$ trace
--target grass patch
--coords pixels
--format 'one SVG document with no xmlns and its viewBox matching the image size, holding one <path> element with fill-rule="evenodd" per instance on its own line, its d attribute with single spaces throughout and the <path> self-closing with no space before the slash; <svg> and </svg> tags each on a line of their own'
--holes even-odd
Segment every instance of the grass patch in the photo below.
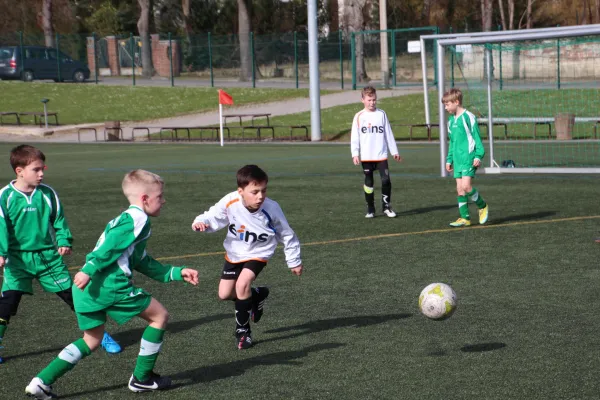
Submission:
<svg viewBox="0 0 600 400">
<path fill-rule="evenodd" d="M 0 82 L 0 89 L 3 97 L 0 111 L 43 111 L 42 98 L 50 99 L 48 106 L 50 111 L 58 112 L 60 124 L 73 124 L 102 122 L 108 120 L 137 121 L 217 110 L 218 104 L 217 88 L 173 87 L 174 88 L 117 86 L 86 84 L 64 84 L 9 82 Z M 225 88 L 232 95 L 237 106 L 277 101 L 308 96 L 308 89 Z M 322 91 L 323 95 L 332 91 Z"/>
</svg>

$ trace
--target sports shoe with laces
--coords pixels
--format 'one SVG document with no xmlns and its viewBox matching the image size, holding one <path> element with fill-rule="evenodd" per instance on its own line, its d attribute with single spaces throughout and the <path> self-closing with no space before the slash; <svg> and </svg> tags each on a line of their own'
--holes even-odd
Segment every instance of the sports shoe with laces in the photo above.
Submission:
<svg viewBox="0 0 600 400">
<path fill-rule="evenodd" d="M 122 350 L 121 346 L 106 332 L 105 331 L 101 344 L 107 353 L 113 354 L 120 353 Z"/>
<path fill-rule="evenodd" d="M 471 224 L 470 220 L 468 220 L 463 218 L 459 218 L 455 221 L 450 223 L 449 225 L 453 227 L 457 227 L 470 226 Z"/>
<path fill-rule="evenodd" d="M 487 222 L 488 218 L 488 210 L 489 208 L 487 204 L 486 205 L 484 208 L 480 209 L 479 210 L 479 224 L 484 224 Z"/>
<path fill-rule="evenodd" d="M 395 218 L 397 216 L 395 212 L 389 207 L 385 207 L 383 211 L 386 216 L 390 218 Z"/>
<path fill-rule="evenodd" d="M 149 378 L 144 381 L 139 381 L 133 374 L 131 377 L 128 384 L 129 389 L 134 392 L 145 392 L 149 391 L 162 390 L 167 388 L 171 386 L 172 380 L 168 377 L 162 377 L 152 371 L 150 374 Z"/>
<path fill-rule="evenodd" d="M 237 347 L 241 350 L 250 348 L 253 345 L 252 340 L 251 333 L 249 330 L 243 329 L 237 329 L 236 331 L 236 335 Z"/>
<path fill-rule="evenodd" d="M 251 315 L 251 320 L 255 323 L 259 322 L 262 316 L 264 304 L 266 300 L 269 295 L 269 290 L 266 286 L 256 287 L 257 294 L 255 299 L 253 299 Z"/>
<path fill-rule="evenodd" d="M 36 377 L 35 376 L 29 384 L 25 389 L 25 393 L 30 397 L 41 400 L 47 400 L 52 399 L 57 397 L 52 391 L 52 387 L 44 384 L 40 378 Z"/>
<path fill-rule="evenodd" d="M 372 207 L 368 206 L 367 213 L 365 216 L 365 218 L 373 218 L 375 217 L 375 213 L 376 211 L 374 207 Z"/>
</svg>

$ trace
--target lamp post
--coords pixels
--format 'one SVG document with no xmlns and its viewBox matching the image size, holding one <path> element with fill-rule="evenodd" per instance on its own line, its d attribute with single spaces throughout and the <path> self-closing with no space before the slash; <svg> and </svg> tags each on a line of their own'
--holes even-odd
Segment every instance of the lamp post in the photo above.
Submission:
<svg viewBox="0 0 600 400">
<path fill-rule="evenodd" d="M 48 126 L 48 119 L 47 108 L 47 104 L 49 101 L 50 100 L 45 98 L 40 101 L 43 103 L 44 107 L 44 113 L 45 127 L 47 130 Z"/>
</svg>

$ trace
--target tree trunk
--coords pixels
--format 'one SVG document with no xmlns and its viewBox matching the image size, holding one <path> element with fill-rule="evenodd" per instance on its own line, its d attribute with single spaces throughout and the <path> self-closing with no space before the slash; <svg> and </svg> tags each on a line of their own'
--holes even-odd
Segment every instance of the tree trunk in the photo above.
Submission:
<svg viewBox="0 0 600 400">
<path fill-rule="evenodd" d="M 45 45 L 48 47 L 54 47 L 55 45 L 54 38 L 54 34 L 52 24 L 52 0 L 43 0 L 42 7 L 42 24 L 44 33 L 45 41 Z"/>
<path fill-rule="evenodd" d="M 139 19 L 137 23 L 138 31 L 141 39 L 142 49 L 142 76 L 149 78 L 154 74 L 152 60 L 151 43 L 149 33 L 150 7 L 151 8 L 150 0 L 137 0 L 141 10 Z M 135 54 L 132 54 L 132 62 L 135 62 Z"/>
<path fill-rule="evenodd" d="M 492 0 L 481 0 L 481 4 L 482 26 L 482 31 L 487 32 L 491 31 L 492 29 Z"/>
<path fill-rule="evenodd" d="M 246 0 L 237 0 L 238 8 L 238 22 L 239 26 L 238 33 L 240 49 L 240 81 L 246 81 L 252 78 L 251 70 L 252 64 L 250 42 L 250 18 Z"/>
<path fill-rule="evenodd" d="M 421 17 L 422 25 L 425 26 L 429 26 L 430 24 L 430 18 L 431 4 L 433 0 L 423 0 L 423 7 L 421 13 Z"/>
<path fill-rule="evenodd" d="M 344 5 L 345 18 L 347 21 L 346 25 L 351 32 L 359 32 L 365 29 L 365 24 L 364 13 L 367 2 L 366 0 L 349 0 Z M 364 57 L 364 39 L 363 35 L 359 33 L 360 34 L 355 35 L 355 47 L 356 69 L 356 77 L 359 82 L 367 82 L 370 80 L 367 74 Z"/>
<path fill-rule="evenodd" d="M 598 24 L 600 23 L 600 0 L 596 0 L 595 3 L 595 23 Z"/>
<path fill-rule="evenodd" d="M 531 29 L 532 27 L 532 4 L 533 0 L 527 0 L 527 4 L 526 19 L 527 23 L 526 27 L 527 29 Z"/>
<path fill-rule="evenodd" d="M 193 29 L 191 23 L 191 10 L 190 6 L 191 0 L 182 0 L 183 27 L 183 29 L 186 35 L 186 40 L 191 47 L 191 37 L 193 33 Z"/>
<path fill-rule="evenodd" d="M 498 0 L 498 3 L 500 12 L 502 28 L 503 30 L 507 30 L 507 25 L 504 10 L 503 0 Z"/>
<path fill-rule="evenodd" d="M 514 17 L 515 5 L 514 0 L 508 0 L 508 29 L 513 31 L 514 27 Z"/>
<path fill-rule="evenodd" d="M 337 0 L 329 0 L 328 3 L 328 7 L 330 23 L 330 32 L 338 32 L 340 28 L 339 19 L 339 5 Z"/>
</svg>

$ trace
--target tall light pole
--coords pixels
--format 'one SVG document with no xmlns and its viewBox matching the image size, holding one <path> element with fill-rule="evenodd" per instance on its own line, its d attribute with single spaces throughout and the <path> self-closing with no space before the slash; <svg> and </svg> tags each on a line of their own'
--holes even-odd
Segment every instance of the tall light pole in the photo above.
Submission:
<svg viewBox="0 0 600 400">
<path fill-rule="evenodd" d="M 317 0 L 307 0 L 308 16 L 308 36 L 309 58 L 309 80 L 310 84 L 309 91 L 311 107 L 311 141 L 321 141 L 320 99 L 319 63 L 318 46 L 318 34 L 317 11 Z"/>
<path fill-rule="evenodd" d="M 380 29 L 381 30 L 380 37 L 381 68 L 383 84 L 385 88 L 389 88 L 389 83 L 390 79 L 389 72 L 388 44 L 387 27 L 387 4 L 386 0 L 379 0 L 379 7 Z"/>
</svg>

